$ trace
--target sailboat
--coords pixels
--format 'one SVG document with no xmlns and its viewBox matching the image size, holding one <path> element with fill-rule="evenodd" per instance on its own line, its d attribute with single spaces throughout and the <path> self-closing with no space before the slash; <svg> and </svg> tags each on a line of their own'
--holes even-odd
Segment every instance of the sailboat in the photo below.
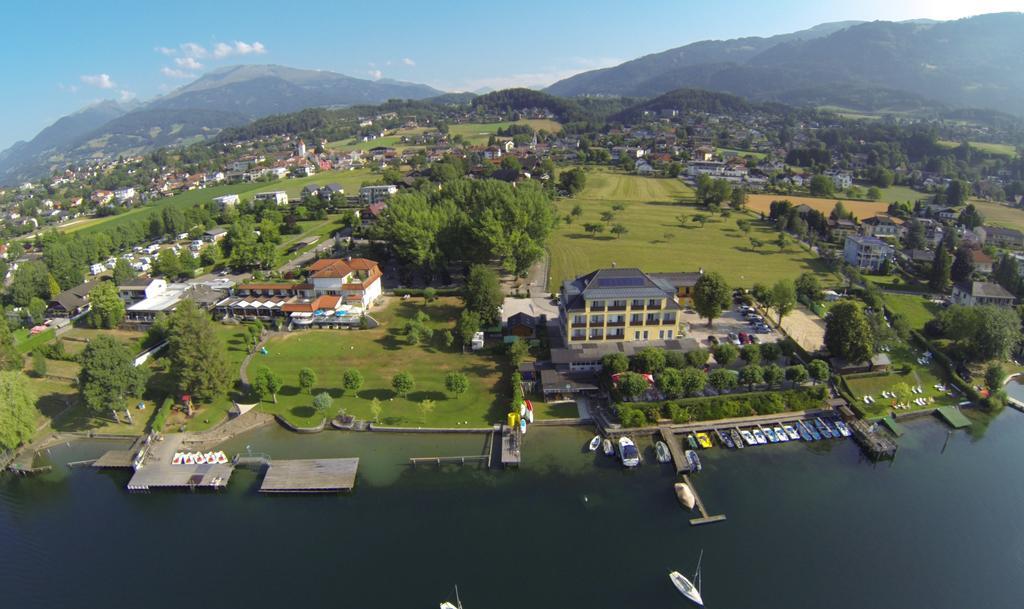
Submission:
<svg viewBox="0 0 1024 609">
<path fill-rule="evenodd" d="M 440 609 L 464 609 L 459 598 L 457 584 L 455 587 L 456 604 L 446 601 L 440 603 Z"/>
<path fill-rule="evenodd" d="M 703 551 L 701 551 L 696 570 L 692 582 L 677 571 L 672 571 L 669 575 L 670 579 L 680 593 L 698 606 L 703 607 L 704 605 L 700 590 L 701 582 L 701 576 L 700 567 Z"/>
</svg>

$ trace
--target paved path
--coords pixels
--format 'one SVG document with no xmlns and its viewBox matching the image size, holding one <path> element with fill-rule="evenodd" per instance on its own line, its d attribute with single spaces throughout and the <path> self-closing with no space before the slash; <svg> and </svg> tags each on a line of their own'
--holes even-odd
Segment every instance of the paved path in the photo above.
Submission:
<svg viewBox="0 0 1024 609">
<path fill-rule="evenodd" d="M 277 333 L 265 331 L 261 339 L 253 351 L 248 354 L 241 363 L 239 374 L 243 389 L 247 391 L 250 389 L 250 385 L 247 374 L 247 368 L 252 359 L 260 350 L 271 336 Z"/>
</svg>

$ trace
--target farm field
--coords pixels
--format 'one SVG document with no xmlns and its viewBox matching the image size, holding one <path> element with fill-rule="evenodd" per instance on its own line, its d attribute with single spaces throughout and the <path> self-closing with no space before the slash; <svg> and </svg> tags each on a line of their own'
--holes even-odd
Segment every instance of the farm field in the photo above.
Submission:
<svg viewBox="0 0 1024 609">
<path fill-rule="evenodd" d="M 889 203 L 884 201 L 863 201 L 843 199 L 833 199 L 805 196 L 797 196 L 777 194 L 749 194 L 747 208 L 756 212 L 768 215 L 771 202 L 785 200 L 789 201 L 794 205 L 806 204 L 813 209 L 817 210 L 828 216 L 834 208 L 837 202 L 842 201 L 845 208 L 854 214 L 857 219 L 861 220 L 886 213 Z"/>
<path fill-rule="evenodd" d="M 204 189 L 190 191 L 162 199 L 151 204 L 136 208 L 121 214 L 92 219 L 69 225 L 61 230 L 65 232 L 81 232 L 85 234 L 96 231 L 100 226 L 109 229 L 140 217 L 145 217 L 147 213 L 161 210 L 166 207 L 185 209 L 199 203 L 210 201 L 215 197 L 227 194 L 244 194 L 275 190 L 285 190 L 290 197 L 299 197 L 304 186 L 311 183 L 324 184 L 336 182 L 342 186 L 347 194 L 355 193 L 363 182 L 373 181 L 375 177 L 369 169 L 359 169 L 351 171 L 336 170 L 319 173 L 309 177 L 280 180 L 269 182 L 249 182 L 227 185 L 222 185 Z"/>
<path fill-rule="evenodd" d="M 1013 145 L 996 143 L 971 141 L 969 143 L 971 148 L 991 154 L 1007 156 L 1013 158 L 1017 157 L 1017 150 Z M 959 147 L 961 143 L 949 140 L 939 140 L 938 143 L 942 147 L 950 149 Z"/>
<path fill-rule="evenodd" d="M 760 160 L 766 157 L 766 154 L 762 152 L 750 151 L 726 148 L 715 148 L 715 154 L 719 155 L 732 154 L 742 157 L 751 157 L 757 160 Z"/>
<path fill-rule="evenodd" d="M 406 301 L 391 300 L 377 317 L 382 327 L 370 330 L 304 330 L 275 336 L 267 342 L 268 355 L 255 357 L 247 370 L 251 380 L 261 366 L 268 366 L 282 378 L 284 385 L 276 405 L 268 399 L 261 404 L 261 409 L 284 417 L 296 425 L 309 426 L 318 424 L 322 416 L 312 407 L 312 396 L 300 391 L 297 372 L 304 367 L 311 367 L 318 375 L 313 395 L 325 390 L 334 400 L 332 418 L 340 408 L 357 418 L 372 420 L 370 405 L 376 397 L 383 407 L 381 425 L 406 426 L 482 427 L 499 421 L 508 408 L 500 390 L 502 357 L 456 352 L 442 347 L 436 334 L 430 345 L 408 345 L 402 332 L 405 323 L 422 310 L 431 318 L 427 325 L 437 331 L 453 328 L 461 308 L 457 298 L 442 298 L 427 305 L 419 298 Z M 455 398 L 444 389 L 444 375 L 452 371 L 463 372 L 469 379 L 469 390 Z M 398 397 L 391 388 L 391 377 L 399 372 L 409 372 L 415 380 L 415 388 L 405 397 Z M 355 393 L 342 388 L 342 373 L 349 368 L 358 370 L 364 378 L 363 386 Z M 435 400 L 435 410 L 424 419 L 417 406 L 426 399 Z"/>
<path fill-rule="evenodd" d="M 546 119 L 526 119 L 519 121 L 512 121 L 496 123 L 466 123 L 449 125 L 449 136 L 460 135 L 471 145 L 481 145 L 486 144 L 490 136 L 496 133 L 498 129 L 505 129 L 514 124 L 529 124 L 535 131 L 544 130 L 554 133 L 560 132 L 562 127 L 557 121 Z"/>
<path fill-rule="evenodd" d="M 1018 229 L 1019 230 L 1024 230 L 1024 210 L 1018 208 L 1014 208 L 1001 203 L 971 199 L 970 203 L 974 205 L 983 216 L 986 224 Z"/>
<path fill-rule="evenodd" d="M 549 290 L 556 290 L 561 281 L 613 264 L 640 268 L 646 271 L 695 271 L 701 268 L 720 272 L 735 286 L 752 286 L 755 282 L 772 283 L 781 278 L 793 278 L 806 271 L 821 273 L 828 284 L 833 283 L 832 276 L 817 258 L 791 242 L 782 253 L 774 243 L 777 233 L 769 227 L 761 225 L 750 215 L 733 214 L 730 218 L 713 217 L 703 227 L 690 219 L 702 211 L 693 204 L 693 191 L 679 180 L 636 176 L 602 169 L 588 171 L 587 187 L 577 196 L 557 201 L 559 217 L 564 217 L 577 205 L 582 206 L 582 215 L 570 224 L 560 223 L 549 241 L 551 260 Z M 612 204 L 623 204 L 624 210 L 615 213 L 614 223 L 622 223 L 630 231 L 619 239 L 607 232 L 594 236 L 584 231 L 584 224 L 599 222 L 601 212 L 612 211 Z M 755 251 L 749 239 L 736 225 L 741 217 L 753 221 L 750 236 L 766 243 Z"/>
</svg>

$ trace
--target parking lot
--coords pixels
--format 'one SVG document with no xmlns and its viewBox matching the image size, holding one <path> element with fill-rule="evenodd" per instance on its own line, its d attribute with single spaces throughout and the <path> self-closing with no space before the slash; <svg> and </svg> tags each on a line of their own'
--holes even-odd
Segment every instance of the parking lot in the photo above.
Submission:
<svg viewBox="0 0 1024 609">
<path fill-rule="evenodd" d="M 713 346 L 708 340 L 709 336 L 714 336 L 720 341 L 726 341 L 729 333 L 738 333 L 743 332 L 749 334 L 753 333 L 753 326 L 749 324 L 747 320 L 735 307 L 728 311 L 724 311 L 721 317 L 714 320 L 712 326 L 708 328 L 706 319 L 701 318 L 691 309 L 684 310 L 680 317 L 681 321 L 686 324 L 687 335 L 697 340 L 702 347 L 709 348 Z M 783 336 L 774 328 L 768 333 L 754 335 L 760 343 L 777 341 Z"/>
</svg>

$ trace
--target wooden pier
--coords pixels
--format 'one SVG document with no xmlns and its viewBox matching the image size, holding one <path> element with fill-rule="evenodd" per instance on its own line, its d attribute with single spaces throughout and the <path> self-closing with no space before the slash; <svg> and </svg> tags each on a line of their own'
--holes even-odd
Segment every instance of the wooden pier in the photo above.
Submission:
<svg viewBox="0 0 1024 609">
<path fill-rule="evenodd" d="M 314 459 L 278 460 L 270 462 L 260 488 L 260 493 L 331 493 L 351 490 L 354 486 L 359 462 L 359 458 L 336 458 L 334 459 Z"/>
<path fill-rule="evenodd" d="M 661 426 L 658 431 L 662 439 L 668 447 L 677 474 L 690 471 L 689 463 L 685 456 L 685 452 L 676 440 L 675 435 L 669 427 Z"/>
<path fill-rule="evenodd" d="M 501 430 L 501 463 L 503 467 L 519 467 L 521 459 L 521 442 L 522 436 L 518 429 L 513 429 L 506 425 L 502 425 Z"/>
<path fill-rule="evenodd" d="M 195 490 L 200 488 L 219 489 L 226 487 L 234 469 L 234 464 L 230 463 L 218 464 L 173 464 L 173 455 L 180 450 L 183 438 L 181 434 L 171 434 L 150 443 L 142 460 L 128 483 L 127 488 L 134 491 L 146 491 L 159 488 L 174 488 Z M 92 465 L 101 468 L 100 459 Z"/>
<path fill-rule="evenodd" d="M 894 457 L 897 449 L 897 444 L 892 440 L 883 434 L 873 431 L 865 421 L 860 419 L 854 419 L 847 422 L 855 439 L 869 455 L 872 459 L 890 459 Z"/>
<path fill-rule="evenodd" d="M 695 505 L 702 517 L 689 519 L 691 526 L 696 526 L 718 522 L 725 521 L 727 517 L 723 514 L 713 515 L 709 515 L 703 502 L 698 492 L 689 475 L 683 473 L 683 481 L 690 487 L 695 499 Z"/>
<path fill-rule="evenodd" d="M 455 463 L 464 465 L 468 462 L 474 462 L 489 463 L 490 459 L 489 453 L 481 455 L 454 456 L 422 457 L 414 457 L 409 459 L 411 465 L 415 466 L 421 464 L 435 464 L 439 466 L 445 463 Z"/>
</svg>

